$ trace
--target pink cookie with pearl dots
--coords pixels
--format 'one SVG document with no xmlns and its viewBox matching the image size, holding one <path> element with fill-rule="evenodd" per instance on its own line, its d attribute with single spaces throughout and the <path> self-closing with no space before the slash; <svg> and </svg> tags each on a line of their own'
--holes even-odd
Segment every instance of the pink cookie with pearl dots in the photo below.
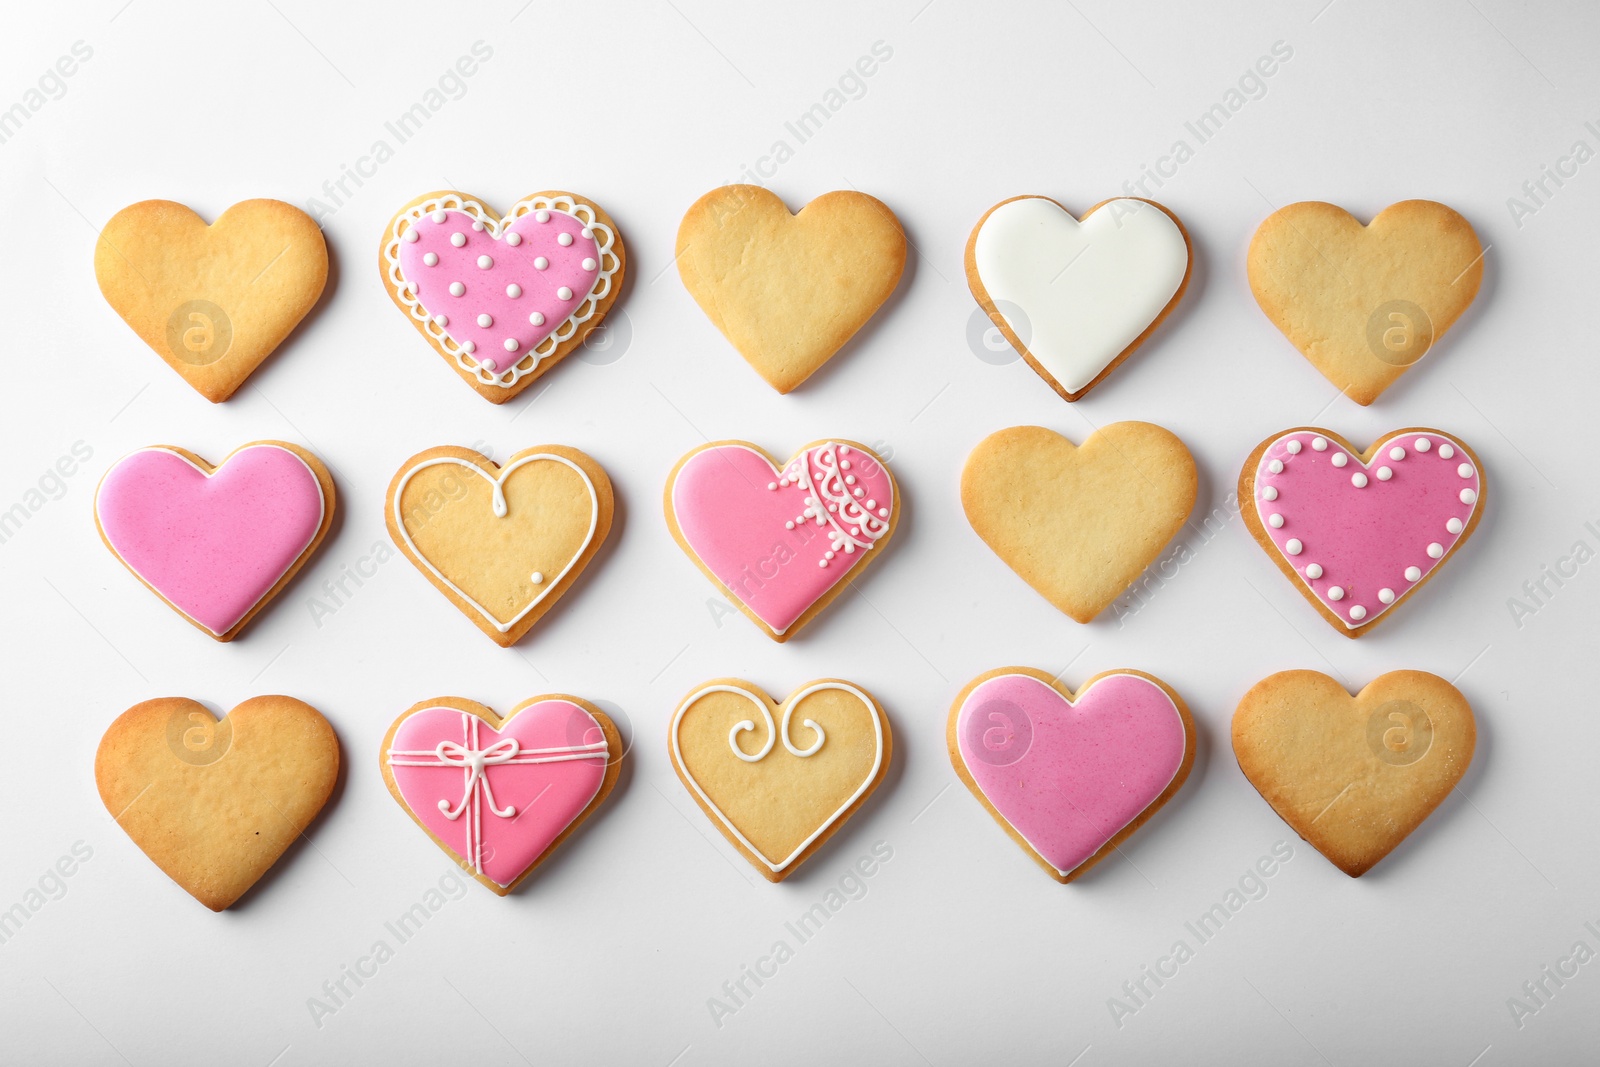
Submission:
<svg viewBox="0 0 1600 1067">
<path fill-rule="evenodd" d="M 1483 509 L 1484 477 L 1476 454 L 1455 436 L 1424 427 L 1391 432 L 1362 453 L 1337 434 L 1313 426 L 1276 433 L 1253 450 L 1240 475 L 1239 493 L 1244 519 L 1252 534 L 1310 603 L 1339 631 L 1353 638 L 1362 635 L 1435 575 L 1475 530 Z"/>
<path fill-rule="evenodd" d="M 430 344 L 471 387 L 495 404 L 510 400 L 578 347 L 600 325 L 619 294 L 625 270 L 625 251 L 615 224 L 597 204 L 573 193 L 552 191 L 526 196 L 502 217 L 468 194 L 447 190 L 420 196 L 397 212 L 386 229 L 380 251 L 380 267 L 389 296 Z"/>
</svg>

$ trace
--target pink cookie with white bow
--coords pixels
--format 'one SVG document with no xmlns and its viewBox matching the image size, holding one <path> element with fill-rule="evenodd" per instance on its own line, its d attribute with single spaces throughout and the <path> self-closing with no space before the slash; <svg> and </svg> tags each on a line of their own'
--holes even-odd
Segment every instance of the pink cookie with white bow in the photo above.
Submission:
<svg viewBox="0 0 1600 1067">
<path fill-rule="evenodd" d="M 101 479 L 94 500 L 95 520 L 103 542 L 142 583 L 197 628 L 218 641 L 231 641 L 286 585 L 316 550 L 331 527 L 337 497 L 327 467 L 311 452 L 289 443 L 267 440 L 242 445 L 215 467 L 193 452 L 170 446 L 150 446 L 118 460 Z"/>
<path fill-rule="evenodd" d="M 1070 883 L 1117 848 L 1183 787 L 1195 757 L 1195 727 L 1185 703 L 1169 686 L 1152 676 L 1135 670 L 1114 670 L 1092 677 L 1075 695 L 1044 671 L 1012 666 L 989 671 L 972 680 L 955 699 L 946 726 L 951 763 L 961 779 L 1013 839 L 1058 882 Z"/>
<path fill-rule="evenodd" d="M 883 459 L 859 442 L 813 441 L 781 465 L 756 445 L 741 441 L 712 442 L 683 456 L 667 479 L 664 504 L 667 522 L 676 541 L 720 590 L 770 637 L 783 643 L 811 621 L 879 556 L 897 528 L 900 509 L 896 484 Z"/>
<path fill-rule="evenodd" d="M 1340 435 L 1315 427 L 1301 427 L 1274 434 L 1253 451 L 1240 474 L 1239 495 L 1247 528 L 1294 585 L 1333 627 L 1351 638 L 1361 636 L 1436 574 L 1473 534 L 1484 509 L 1485 478 L 1476 454 L 1455 436 L 1431 428 L 1409 428 L 1389 433 L 1360 453 Z"/>
<path fill-rule="evenodd" d="M 496 404 L 509 400 L 578 348 L 602 323 L 619 294 L 627 265 L 623 242 L 614 222 L 597 204 L 572 192 L 550 191 L 525 196 L 502 217 L 468 194 L 446 189 L 415 198 L 392 217 L 382 239 L 379 266 L 389 296 L 423 337 L 474 390 Z"/>
<path fill-rule="evenodd" d="M 602 804 L 618 780 L 624 751 L 621 736 L 609 716 L 591 703 L 567 694 L 531 697 L 502 717 L 483 705 L 462 698 L 444 697 L 420 702 L 396 719 L 384 739 L 380 762 L 384 780 L 397 801 L 438 846 L 480 882 L 501 897 L 512 891 Z"/>
</svg>

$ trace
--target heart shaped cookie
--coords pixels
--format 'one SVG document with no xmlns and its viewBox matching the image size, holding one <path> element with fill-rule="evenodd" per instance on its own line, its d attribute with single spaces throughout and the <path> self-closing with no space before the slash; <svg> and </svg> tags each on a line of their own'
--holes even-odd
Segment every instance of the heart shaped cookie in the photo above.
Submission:
<svg viewBox="0 0 1600 1067">
<path fill-rule="evenodd" d="M 1337 388 L 1359 404 L 1368 405 L 1430 350 L 1475 299 L 1482 281 L 1484 249 L 1467 219 L 1446 205 L 1424 200 L 1407 200 L 1387 207 L 1365 226 L 1341 207 L 1321 202 L 1300 202 L 1278 209 L 1261 224 L 1250 243 L 1247 261 L 1249 284 L 1263 312 L 1300 352 Z"/>
<path fill-rule="evenodd" d="M 1243 774 L 1293 830 L 1347 874 L 1357 878 L 1383 858 L 1428 817 L 1462 778 L 1473 757 L 1476 734 L 1473 712 L 1463 695 L 1444 679 L 1422 671 L 1396 671 L 1379 676 L 1353 698 L 1337 681 L 1316 671 L 1298 670 L 1277 673 L 1256 684 L 1241 700 L 1231 723 L 1234 750 Z"/>
<path fill-rule="evenodd" d="M 210 226 L 186 205 L 164 200 L 142 201 L 121 210 L 101 229 L 95 252 L 95 275 L 104 298 L 150 348 L 210 402 L 224 402 L 286 338 L 322 296 L 328 273 L 328 254 L 320 228 L 305 212 L 278 200 L 258 199 L 233 204 Z"/>
<path fill-rule="evenodd" d="M 819 196 L 793 215 L 774 193 L 755 185 L 726 185 L 702 196 L 685 214 L 676 237 L 676 261 L 683 284 L 709 319 L 763 378 L 782 394 L 793 390 L 824 364 L 870 319 L 897 287 L 906 259 L 906 237 L 895 215 L 878 199 L 855 191 L 835 191 Z"/>
<path fill-rule="evenodd" d="M 769 881 L 780 882 L 810 857 L 864 803 L 886 775 L 893 747 L 888 722 L 874 698 L 852 683 L 826 678 L 803 685 L 780 705 L 752 683 L 724 677 L 700 685 L 679 704 L 669 727 L 669 749 L 673 766 L 698 805 L 741 854 Z"/>
<path fill-rule="evenodd" d="M 603 711 L 576 697 L 554 693 L 525 700 L 503 718 L 477 702 L 449 696 L 420 702 L 396 719 L 384 739 L 381 764 L 384 779 L 397 801 L 440 848 L 489 889 L 503 897 L 519 884 L 604 801 L 618 780 L 623 752 L 621 736 Z"/>
<path fill-rule="evenodd" d="M 310 452 L 282 441 L 258 441 L 239 447 L 216 466 L 183 449 L 167 446 L 146 447 L 121 459 L 103 476 L 95 494 L 95 519 L 103 542 L 136 577 L 197 628 L 220 641 L 230 641 L 294 576 L 320 544 L 331 526 L 336 503 L 334 485 L 326 467 Z"/>
<path fill-rule="evenodd" d="M 1195 755 L 1195 731 L 1188 709 L 1175 692 L 1154 677 L 1132 670 L 1109 671 L 1093 677 L 1075 695 L 1042 671 L 1019 667 L 994 669 L 977 677 L 958 694 L 948 718 L 947 737 L 951 760 L 959 777 L 1015 841 L 1058 882 L 1071 882 L 1118 847 L 1175 794 L 1187 778 Z"/>
<path fill-rule="evenodd" d="M 548 445 L 517 451 L 502 468 L 473 450 L 451 446 L 434 447 L 409 458 L 390 482 L 385 507 L 387 529 L 398 547 L 447 598 L 499 646 L 510 647 L 569 590 L 608 536 L 614 512 L 612 488 L 605 471 L 585 453 L 564 446 Z"/>
<path fill-rule="evenodd" d="M 1140 421 L 1109 424 L 1089 436 L 1080 447 L 1045 427 L 1021 426 L 998 431 L 981 441 L 970 454 L 962 474 L 961 499 L 969 523 L 1003 562 L 1061 611 L 1080 623 L 1087 623 L 1108 606 L 1145 570 L 1183 525 L 1193 507 L 1197 489 L 1197 472 L 1189 451 L 1177 437 L 1162 427 Z"/>
<path fill-rule="evenodd" d="M 1483 474 L 1475 453 L 1458 439 L 1431 428 L 1412 428 L 1391 432 L 1360 454 L 1339 435 L 1314 427 L 1301 427 L 1274 435 L 1255 448 L 1241 471 L 1238 500 L 1255 502 L 1240 509 L 1250 532 L 1300 591 L 1336 629 L 1352 638 L 1361 636 L 1429 579 L 1475 531 L 1482 512 Z"/>
<path fill-rule="evenodd" d="M 380 269 L 390 298 L 425 339 L 474 390 L 496 404 L 512 399 L 579 346 L 601 323 L 619 295 L 626 268 L 624 245 L 614 222 L 597 204 L 573 193 L 549 190 L 522 198 L 503 218 L 466 193 L 446 189 L 421 196 L 399 209 L 386 228 L 380 250 Z"/>
<path fill-rule="evenodd" d="M 780 467 L 760 447 L 739 440 L 707 444 L 682 457 L 668 478 L 665 493 L 666 521 L 679 545 L 722 592 L 773 639 L 782 643 L 807 624 L 880 554 L 898 525 L 899 511 L 895 481 L 877 453 L 855 442 L 817 441 L 806 446 Z"/>
<path fill-rule="evenodd" d="M 135 844 L 174 881 L 212 911 L 222 911 L 244 894 L 304 832 L 331 795 L 339 771 L 339 745 L 327 720 L 308 704 L 287 696 L 258 696 L 242 702 L 219 721 L 203 704 L 184 698 L 163 698 L 141 702 L 119 716 L 103 735 L 95 758 L 95 777 L 103 804 Z"/>
<path fill-rule="evenodd" d="M 1010 198 L 989 209 L 972 231 L 964 255 L 968 284 L 976 300 L 1034 371 L 1068 402 L 1081 398 L 1138 348 L 1178 303 L 1187 285 L 1192 257 L 1186 230 L 1169 210 L 1153 201 L 1125 196 L 1096 204 L 1079 220 L 1053 199 L 1032 195 Z"/>
</svg>

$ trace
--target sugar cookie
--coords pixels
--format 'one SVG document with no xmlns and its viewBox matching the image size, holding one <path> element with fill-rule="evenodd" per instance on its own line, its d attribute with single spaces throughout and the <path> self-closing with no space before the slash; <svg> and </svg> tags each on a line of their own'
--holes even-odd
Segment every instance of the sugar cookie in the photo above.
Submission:
<svg viewBox="0 0 1600 1067">
<path fill-rule="evenodd" d="M 474 450 L 452 446 L 434 447 L 407 459 L 391 481 L 385 503 L 386 524 L 394 542 L 428 580 L 492 640 L 506 648 L 518 641 L 572 586 L 608 537 L 614 510 L 612 487 L 603 468 L 583 452 L 557 444 L 519 450 L 501 467 Z"/>
<path fill-rule="evenodd" d="M 1062 884 L 1074 880 L 1118 847 L 1179 790 L 1190 772 L 1195 754 L 1195 730 L 1188 708 L 1175 692 L 1155 677 L 1133 670 L 1107 671 L 1093 677 L 1075 694 L 1043 671 L 1013 666 L 988 671 L 969 682 L 953 703 L 947 722 L 947 743 L 955 772 L 1005 830 L 1048 873 Z"/>
<path fill-rule="evenodd" d="M 1387 207 L 1365 226 L 1341 207 L 1321 202 L 1300 202 L 1277 210 L 1260 225 L 1250 243 L 1247 260 L 1249 284 L 1263 312 L 1328 380 L 1358 404 L 1368 405 L 1430 350 L 1471 304 L 1481 285 L 1484 249 L 1468 220 L 1447 206 L 1426 200 L 1407 200 Z"/>
<path fill-rule="evenodd" d="M 380 269 L 390 297 L 417 330 L 469 386 L 496 404 L 510 400 L 584 343 L 589 333 L 598 328 L 620 294 L 627 258 L 616 224 L 597 204 L 571 192 L 545 191 L 522 198 L 502 217 L 468 194 L 444 189 L 420 196 L 399 209 L 386 227 L 380 249 Z"/>
<path fill-rule="evenodd" d="M 833 356 L 880 308 L 897 287 L 906 260 L 906 239 L 899 222 L 886 205 L 870 195 L 851 191 L 826 192 L 793 215 L 776 195 L 757 185 L 727 185 L 703 195 L 686 213 L 677 234 L 676 259 L 682 282 L 707 316 L 756 371 L 781 393 L 792 391 Z"/>
<path fill-rule="evenodd" d="M 316 550 L 331 527 L 336 503 L 334 484 L 326 467 L 309 451 L 282 441 L 258 441 L 239 447 L 215 467 L 190 451 L 170 446 L 150 446 L 122 458 L 102 477 L 95 496 L 95 520 L 103 542 L 139 580 L 196 627 L 219 641 L 231 641 L 286 585 Z"/>
<path fill-rule="evenodd" d="M 892 744 L 888 721 L 873 696 L 851 683 L 827 678 L 805 684 L 779 704 L 758 687 L 737 678 L 720 678 L 703 683 L 682 700 L 669 725 L 669 754 L 675 770 L 698 805 L 741 854 L 768 880 L 776 883 L 791 874 L 855 813 L 882 781 L 891 759 Z"/>
<path fill-rule="evenodd" d="M 780 467 L 758 446 L 740 440 L 709 443 L 682 457 L 667 479 L 664 502 L 667 524 L 679 545 L 724 594 L 773 639 L 782 642 L 797 633 L 845 589 L 845 578 L 855 578 L 880 555 L 897 528 L 900 512 L 896 483 L 881 457 L 856 441 L 820 441 L 809 443 Z"/>
<path fill-rule="evenodd" d="M 1337 681 L 1317 671 L 1297 670 L 1277 673 L 1256 684 L 1242 699 L 1232 719 L 1234 753 L 1245 776 L 1291 828 L 1349 876 L 1358 877 L 1383 858 L 1432 813 L 1464 775 L 1472 759 L 1476 738 L 1474 714 L 1462 694 L 1442 678 L 1422 671 L 1404 670 L 1382 674 L 1353 697 Z"/>
<path fill-rule="evenodd" d="M 116 719 L 103 735 L 95 759 L 95 777 L 103 804 L 135 844 L 174 881 L 212 911 L 222 911 L 244 894 L 304 832 L 330 797 L 339 771 L 339 744 L 327 720 L 312 706 L 288 696 L 260 696 L 244 701 L 219 720 L 203 704 L 184 698 L 160 698 L 135 705 Z"/>
<path fill-rule="evenodd" d="M 989 209 L 974 228 L 966 245 L 965 270 L 973 296 L 1031 368 L 1067 401 L 1076 401 L 1102 380 L 1142 344 L 1181 300 L 1190 274 L 1192 256 L 1187 233 L 1174 214 L 1154 201 L 1124 196 L 1100 202 L 1078 219 L 1053 199 L 1032 195 L 1009 198 Z"/>
<path fill-rule="evenodd" d="M 209 401 L 224 402 L 289 335 L 321 297 L 328 274 L 328 254 L 321 231 L 308 214 L 278 200 L 258 199 L 233 204 L 210 226 L 186 205 L 164 200 L 141 201 L 118 212 L 101 229 L 95 252 L 95 272 L 103 297 L 151 349 Z"/>
<path fill-rule="evenodd" d="M 624 754 L 620 734 L 605 713 L 586 701 L 559 693 L 526 699 L 503 718 L 478 702 L 447 696 L 417 703 L 394 722 L 383 740 L 381 774 L 396 800 L 440 848 L 484 885 L 502 897 L 513 890 L 600 806 L 616 784 Z"/>
<path fill-rule="evenodd" d="M 1120 422 L 1103 427 L 1078 446 L 1056 432 L 1037 426 L 1018 426 L 996 432 L 979 443 L 969 455 L 962 474 L 961 499 L 969 523 L 1002 561 L 1061 611 L 1082 624 L 1090 621 L 1116 599 L 1149 565 L 1184 524 L 1193 507 L 1197 489 L 1197 471 L 1189 451 L 1173 433 L 1147 422 Z"/>
</svg>

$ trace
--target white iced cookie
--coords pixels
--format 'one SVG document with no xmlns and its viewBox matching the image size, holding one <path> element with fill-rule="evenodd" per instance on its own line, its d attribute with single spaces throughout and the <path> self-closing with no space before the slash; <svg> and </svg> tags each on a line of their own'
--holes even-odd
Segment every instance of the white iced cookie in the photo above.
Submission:
<svg viewBox="0 0 1600 1067">
<path fill-rule="evenodd" d="M 1150 200 L 1117 197 L 1094 206 L 1079 220 L 1054 200 L 1040 196 L 1021 196 L 1002 201 L 984 214 L 968 239 L 965 262 L 969 286 L 977 301 L 1030 366 L 1068 401 L 1078 400 L 1138 347 L 1180 300 L 1191 270 L 1191 250 L 1184 228 L 1170 211 Z"/>
</svg>

